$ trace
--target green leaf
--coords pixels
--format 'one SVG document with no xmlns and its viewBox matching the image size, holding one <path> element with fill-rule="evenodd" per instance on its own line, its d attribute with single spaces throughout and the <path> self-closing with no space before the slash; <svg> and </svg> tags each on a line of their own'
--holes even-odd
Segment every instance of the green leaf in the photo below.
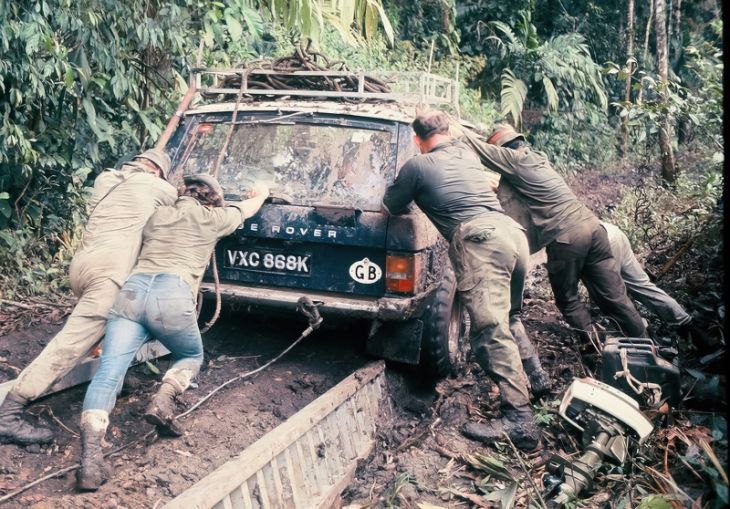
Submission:
<svg viewBox="0 0 730 509">
<path fill-rule="evenodd" d="M 649 495 L 642 500 L 637 509 L 672 509 L 671 503 L 665 497 L 658 495 Z"/>
<path fill-rule="evenodd" d="M 255 39 L 260 39 L 264 32 L 264 21 L 260 14 L 254 9 L 249 7 L 243 6 L 241 10 L 241 14 L 249 33 L 254 36 Z"/>
<path fill-rule="evenodd" d="M 12 211 L 9 201 L 5 200 L 1 200 L 0 203 L 0 216 L 2 216 L 6 218 L 10 218 Z"/>
<path fill-rule="evenodd" d="M 148 360 L 144 362 L 146 366 L 153 374 L 158 375 L 160 374 L 160 372 L 159 368 L 158 368 Z"/>
<path fill-rule="evenodd" d="M 66 66 L 64 79 L 66 88 L 70 91 L 73 87 L 75 80 L 73 68 L 69 65 L 67 66 Z"/>
<path fill-rule="evenodd" d="M 229 34 L 230 34 L 232 41 L 236 42 L 240 40 L 242 36 L 243 30 L 242 26 L 238 20 L 228 13 L 225 14 L 225 19 Z"/>
<path fill-rule="evenodd" d="M 517 78 L 510 69 L 506 69 L 502 75 L 501 104 L 501 112 L 503 116 L 511 115 L 516 128 L 520 128 L 521 118 L 521 114 L 528 89 L 526 85 L 521 79 Z"/>
<path fill-rule="evenodd" d="M 553 111 L 557 111 L 559 103 L 559 97 L 557 92 L 553 84 L 552 80 L 546 76 L 543 76 L 542 80 L 546 95 L 547 96 L 548 108 Z"/>
<path fill-rule="evenodd" d="M 102 138 L 103 134 L 98 127 L 96 115 L 96 111 L 93 105 L 89 99 L 83 98 L 82 105 L 87 117 L 87 121 L 91 129 L 98 138 Z"/>
</svg>

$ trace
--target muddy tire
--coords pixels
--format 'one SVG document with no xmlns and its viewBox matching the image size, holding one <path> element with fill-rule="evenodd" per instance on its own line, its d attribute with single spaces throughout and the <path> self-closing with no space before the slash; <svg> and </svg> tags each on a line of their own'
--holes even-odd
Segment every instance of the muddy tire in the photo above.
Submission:
<svg viewBox="0 0 730 509">
<path fill-rule="evenodd" d="M 422 376 L 432 379 L 441 379 L 451 374 L 466 357 L 466 321 L 463 307 L 459 302 L 454 272 L 449 268 L 444 274 L 442 282 L 431 297 L 430 303 L 421 319 L 424 324 L 421 346 L 420 361 L 417 369 Z"/>
</svg>

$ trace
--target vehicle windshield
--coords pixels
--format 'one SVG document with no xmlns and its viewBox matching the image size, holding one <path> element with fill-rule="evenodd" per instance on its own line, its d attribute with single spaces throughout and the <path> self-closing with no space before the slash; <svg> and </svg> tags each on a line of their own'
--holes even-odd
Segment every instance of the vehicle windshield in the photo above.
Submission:
<svg viewBox="0 0 730 509">
<path fill-rule="evenodd" d="M 241 194 L 256 180 L 263 180 L 269 184 L 275 196 L 282 196 L 293 204 L 337 206 L 365 210 L 379 210 L 383 194 L 388 183 L 393 180 L 395 171 L 395 133 L 390 131 L 338 125 L 311 123 L 274 123 L 253 122 L 235 125 L 217 175 L 218 179 L 227 194 Z M 229 134 L 230 124 L 204 122 L 197 125 L 182 160 L 183 174 L 211 172 Z"/>
</svg>

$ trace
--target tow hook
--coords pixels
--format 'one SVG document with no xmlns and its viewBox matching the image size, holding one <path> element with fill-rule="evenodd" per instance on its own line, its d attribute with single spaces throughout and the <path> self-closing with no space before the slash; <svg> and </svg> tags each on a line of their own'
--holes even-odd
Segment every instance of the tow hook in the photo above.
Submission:
<svg viewBox="0 0 730 509">
<path fill-rule="evenodd" d="M 306 335 L 319 328 L 323 321 L 318 309 L 318 306 L 322 304 L 322 302 L 315 303 L 308 296 L 301 296 L 297 302 L 296 311 L 304 315 L 309 324 L 309 326 L 302 335 Z"/>
</svg>

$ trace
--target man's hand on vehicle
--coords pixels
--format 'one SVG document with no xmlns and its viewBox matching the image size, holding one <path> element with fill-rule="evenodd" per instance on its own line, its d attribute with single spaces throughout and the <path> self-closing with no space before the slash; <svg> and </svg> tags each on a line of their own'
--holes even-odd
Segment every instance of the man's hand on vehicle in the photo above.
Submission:
<svg viewBox="0 0 730 509">
<path fill-rule="evenodd" d="M 257 181 L 252 184 L 251 188 L 251 193 L 250 198 L 259 197 L 268 197 L 270 190 L 269 186 L 265 183 L 261 181 Z"/>
</svg>

